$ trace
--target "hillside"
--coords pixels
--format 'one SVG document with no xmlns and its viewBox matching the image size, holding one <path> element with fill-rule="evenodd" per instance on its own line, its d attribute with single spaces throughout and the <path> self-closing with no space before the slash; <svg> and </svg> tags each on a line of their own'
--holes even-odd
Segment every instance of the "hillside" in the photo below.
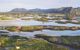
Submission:
<svg viewBox="0 0 80 50">
<path fill-rule="evenodd" d="M 11 10 L 10 12 L 28 12 L 41 13 L 67 13 L 73 8 L 71 7 L 65 7 L 63 8 L 57 8 L 53 9 L 55 8 L 51 9 L 40 9 L 38 8 L 34 9 L 30 9 L 28 10 L 24 8 L 16 8 Z"/>
</svg>

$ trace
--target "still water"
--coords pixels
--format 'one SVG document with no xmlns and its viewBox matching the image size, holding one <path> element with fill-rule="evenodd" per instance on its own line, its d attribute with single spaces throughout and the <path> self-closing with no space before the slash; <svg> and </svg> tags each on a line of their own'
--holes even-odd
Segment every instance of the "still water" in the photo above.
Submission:
<svg viewBox="0 0 80 50">
<path fill-rule="evenodd" d="M 66 35 L 71 36 L 80 36 L 80 30 L 74 31 L 67 30 L 63 31 L 59 31 L 49 30 L 41 30 L 43 31 L 39 31 L 29 32 L 13 32 L 7 33 L 11 36 L 12 35 L 17 35 L 27 37 L 34 37 L 35 34 L 44 34 L 52 36 L 68 36 Z"/>
<path fill-rule="evenodd" d="M 8 20 L 10 21 L 0 21 L 0 26 L 25 26 L 38 25 L 46 25 L 59 26 L 80 26 L 80 24 L 69 24 L 71 23 L 65 24 L 61 24 L 55 23 L 55 21 L 44 22 L 32 20 L 26 20 L 28 21 L 22 20 L 10 20 L 12 21 Z M 18 32 L 20 33 L 16 32 L 12 32 L 8 34 L 11 35 L 16 35 L 25 36 L 32 37 L 36 34 L 45 34 L 53 36 L 67 36 L 65 35 L 71 36 L 75 36 L 80 35 L 80 30 L 73 31 L 69 30 L 62 31 L 48 30 L 41 30 L 43 31 L 39 31 L 29 32 Z"/>
</svg>

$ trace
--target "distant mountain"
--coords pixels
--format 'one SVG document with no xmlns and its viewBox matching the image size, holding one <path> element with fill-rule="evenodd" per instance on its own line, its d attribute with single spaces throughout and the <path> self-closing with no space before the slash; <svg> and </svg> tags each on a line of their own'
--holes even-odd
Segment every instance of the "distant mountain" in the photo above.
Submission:
<svg viewBox="0 0 80 50">
<path fill-rule="evenodd" d="M 16 8 L 14 9 L 13 9 L 9 12 L 26 12 L 28 11 L 24 8 Z"/>
<path fill-rule="evenodd" d="M 67 13 L 73 8 L 71 7 L 65 7 L 63 8 L 50 9 L 37 9 L 39 8 L 27 10 L 24 8 L 16 8 L 10 11 L 11 12 L 28 12 L 41 13 Z"/>
</svg>

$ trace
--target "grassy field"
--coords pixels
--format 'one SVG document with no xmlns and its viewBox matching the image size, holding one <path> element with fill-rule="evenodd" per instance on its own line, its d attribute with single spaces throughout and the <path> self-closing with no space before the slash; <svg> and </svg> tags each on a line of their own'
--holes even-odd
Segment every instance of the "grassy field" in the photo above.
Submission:
<svg viewBox="0 0 80 50">
<path fill-rule="evenodd" d="M 10 37 L 6 35 L 1 35 L 0 38 L 0 49 L 6 49 L 7 48 L 9 50 L 69 50 L 69 49 L 63 46 L 59 46 L 55 44 L 52 44 L 45 40 L 37 38 L 31 38 L 33 39 L 24 37 L 16 36 L 12 36 Z"/>
<path fill-rule="evenodd" d="M 36 38 L 41 38 L 48 41 L 49 42 L 55 44 L 64 46 L 76 49 L 80 49 L 80 36 L 49 36 L 41 34 L 37 34 L 36 36 L 35 34 Z"/>
</svg>

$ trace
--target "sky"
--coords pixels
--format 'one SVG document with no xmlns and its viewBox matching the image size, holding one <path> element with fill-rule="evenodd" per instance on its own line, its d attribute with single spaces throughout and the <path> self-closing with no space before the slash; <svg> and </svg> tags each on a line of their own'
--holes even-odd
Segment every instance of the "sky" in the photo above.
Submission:
<svg viewBox="0 0 80 50">
<path fill-rule="evenodd" d="M 0 0 L 0 12 L 10 11 L 11 9 L 18 8 L 23 8 L 30 9 L 39 8 L 43 9 L 54 8 L 67 7 L 80 7 L 80 0 Z"/>
</svg>

